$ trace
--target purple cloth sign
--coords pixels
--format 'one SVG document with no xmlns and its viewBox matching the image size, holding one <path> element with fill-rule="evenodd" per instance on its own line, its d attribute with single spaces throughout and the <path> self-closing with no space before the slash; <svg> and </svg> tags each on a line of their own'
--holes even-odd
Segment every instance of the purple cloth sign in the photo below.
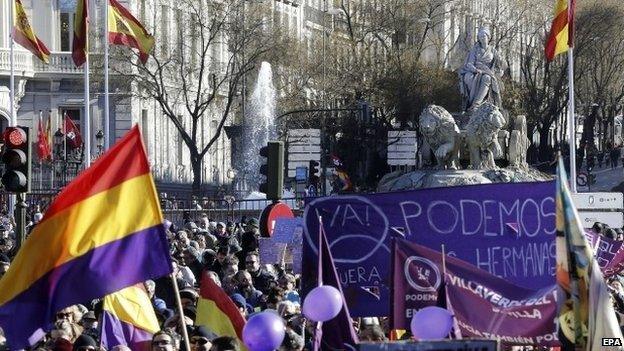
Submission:
<svg viewBox="0 0 624 351">
<path fill-rule="evenodd" d="M 591 247 L 594 251 L 595 256 L 599 266 L 605 278 L 610 277 L 620 272 L 624 269 L 624 242 L 613 240 L 600 235 L 591 230 L 586 230 L 585 234 Z"/>
<path fill-rule="evenodd" d="M 492 184 L 418 190 L 355 196 L 337 196 L 308 199 L 304 214 L 303 281 L 312 281 L 315 272 L 319 222 L 317 216 L 322 216 L 326 233 L 333 254 L 346 298 L 354 316 L 388 316 L 390 311 L 390 237 L 403 233 L 406 239 L 438 250 L 445 243 L 448 253 L 524 287 L 544 287 L 554 284 L 555 248 L 554 242 L 555 224 L 554 182 L 529 183 Z M 314 287 L 304 285 L 304 292 Z"/>
<path fill-rule="evenodd" d="M 446 283 L 445 288 L 448 307 L 454 313 L 456 334 L 463 338 L 481 338 L 496 339 L 507 343 L 552 346 L 559 346 L 554 322 L 557 308 L 555 298 L 557 290 L 556 284 L 537 290 L 520 287 L 456 258 L 446 257 Z M 395 328 L 409 326 L 411 314 L 408 302 L 418 300 L 415 296 L 431 291 L 435 292 L 442 283 L 442 257 L 440 253 L 420 245 L 399 239 L 396 243 L 395 262 L 395 304 L 393 318 Z"/>
</svg>

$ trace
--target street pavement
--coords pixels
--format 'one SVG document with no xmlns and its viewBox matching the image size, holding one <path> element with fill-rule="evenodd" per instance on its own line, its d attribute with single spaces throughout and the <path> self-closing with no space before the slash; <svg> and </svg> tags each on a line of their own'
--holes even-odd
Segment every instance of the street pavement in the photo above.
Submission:
<svg viewBox="0 0 624 351">
<path fill-rule="evenodd" d="M 613 187 L 617 186 L 624 181 L 624 169 L 620 163 L 617 168 L 613 169 L 609 167 L 597 168 L 599 167 L 594 168 L 594 172 L 593 173 L 596 177 L 596 184 L 592 184 L 590 187 L 586 186 L 580 187 L 579 185 L 577 189 L 580 192 L 586 192 L 611 191 Z"/>
</svg>

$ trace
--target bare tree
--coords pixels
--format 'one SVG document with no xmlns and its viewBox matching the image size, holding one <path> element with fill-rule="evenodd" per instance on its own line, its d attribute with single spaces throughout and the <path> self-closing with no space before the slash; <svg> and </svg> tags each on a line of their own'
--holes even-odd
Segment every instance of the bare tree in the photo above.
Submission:
<svg viewBox="0 0 624 351">
<path fill-rule="evenodd" d="M 243 77 L 254 68 L 256 63 L 279 42 L 274 35 L 260 6 L 251 5 L 245 6 L 245 1 L 235 0 L 212 1 L 190 0 L 177 0 L 174 22 L 178 29 L 174 43 L 171 47 L 157 42 L 154 54 L 145 66 L 134 57 L 126 57 L 135 70 L 134 82 L 143 96 L 155 100 L 162 111 L 162 116 L 171 121 L 189 152 L 193 175 L 193 191 L 199 191 L 202 183 L 202 163 L 208 151 L 220 137 L 224 126 L 234 109 L 239 98 Z M 216 116 L 217 124 L 208 140 L 202 143 L 201 120 Z M 156 7 L 173 6 L 169 0 L 158 0 L 162 3 Z M 246 7 L 245 18 L 243 22 L 243 11 Z"/>
<path fill-rule="evenodd" d="M 620 4 L 610 1 L 602 1 L 590 4 L 580 10 L 577 17 L 577 31 L 576 72 L 577 86 L 576 93 L 578 100 L 588 105 L 592 103 L 597 104 L 602 113 L 600 115 L 600 131 L 605 134 L 613 124 L 614 117 L 620 112 L 624 101 L 624 52 L 624 10 Z M 603 146 L 607 144 L 609 137 L 602 138 Z M 586 126 L 593 130 L 595 125 Z"/>
</svg>

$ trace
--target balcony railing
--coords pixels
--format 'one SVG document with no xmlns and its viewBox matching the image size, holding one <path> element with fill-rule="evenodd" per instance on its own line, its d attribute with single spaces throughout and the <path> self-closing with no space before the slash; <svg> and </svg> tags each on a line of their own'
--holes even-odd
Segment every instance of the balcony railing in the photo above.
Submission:
<svg viewBox="0 0 624 351">
<path fill-rule="evenodd" d="M 50 54 L 49 65 L 43 62 L 29 52 L 16 48 L 14 52 L 14 69 L 16 75 L 29 77 L 38 76 L 63 75 L 74 74 L 79 74 L 83 73 L 83 69 L 75 66 L 71 56 L 71 52 L 53 52 Z M 0 48 L 0 75 L 10 75 L 10 48 Z"/>
</svg>

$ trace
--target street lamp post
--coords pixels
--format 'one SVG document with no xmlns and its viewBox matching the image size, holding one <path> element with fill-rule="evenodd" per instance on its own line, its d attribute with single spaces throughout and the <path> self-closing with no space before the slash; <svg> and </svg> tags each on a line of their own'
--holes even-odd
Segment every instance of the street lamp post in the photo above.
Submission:
<svg viewBox="0 0 624 351">
<path fill-rule="evenodd" d="M 96 133 L 95 137 L 96 139 L 96 143 L 97 151 L 96 158 L 100 156 L 103 152 L 104 144 L 104 136 L 105 136 L 102 130 L 100 130 Z"/>
<path fill-rule="evenodd" d="M 59 161 L 64 167 L 66 161 L 66 154 L 63 149 L 64 147 L 65 135 L 60 127 L 54 134 L 54 146 L 56 154 L 54 161 L 53 167 L 55 172 L 58 170 L 56 165 Z M 59 170 L 57 174 L 57 178 L 62 185 L 65 181 L 61 180 L 61 175 L 64 175 L 66 172 L 63 166 L 62 172 Z"/>
</svg>

